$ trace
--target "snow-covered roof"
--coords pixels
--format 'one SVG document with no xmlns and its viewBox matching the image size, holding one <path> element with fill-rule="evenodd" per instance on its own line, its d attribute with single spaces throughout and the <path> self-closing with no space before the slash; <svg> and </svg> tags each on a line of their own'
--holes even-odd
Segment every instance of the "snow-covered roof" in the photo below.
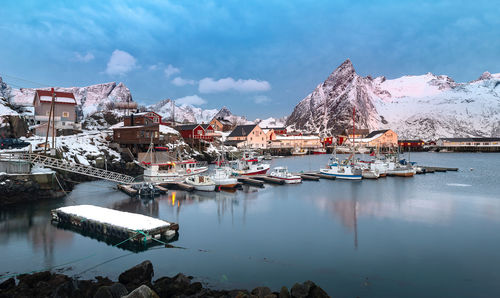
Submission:
<svg viewBox="0 0 500 298">
<path fill-rule="evenodd" d="M 180 133 L 175 129 L 166 125 L 161 124 L 159 127 L 160 131 L 160 133 L 165 134 L 174 134 L 178 135 Z"/>
<path fill-rule="evenodd" d="M 77 103 L 73 93 L 69 92 L 64 92 L 56 91 L 54 92 L 55 96 L 55 102 L 57 103 L 72 104 L 76 105 Z M 36 90 L 36 94 L 39 98 L 41 102 L 52 102 L 52 92 L 48 90 Z"/>
</svg>

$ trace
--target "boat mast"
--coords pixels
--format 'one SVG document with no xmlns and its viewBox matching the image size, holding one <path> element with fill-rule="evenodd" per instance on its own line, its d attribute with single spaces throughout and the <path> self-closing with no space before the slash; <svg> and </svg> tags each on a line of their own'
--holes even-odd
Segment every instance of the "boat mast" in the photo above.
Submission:
<svg viewBox="0 0 500 298">
<path fill-rule="evenodd" d="M 353 134 L 352 151 L 352 157 L 351 162 L 352 166 L 354 164 L 355 152 L 355 108 L 353 105 L 353 128 L 352 132 Z"/>
</svg>

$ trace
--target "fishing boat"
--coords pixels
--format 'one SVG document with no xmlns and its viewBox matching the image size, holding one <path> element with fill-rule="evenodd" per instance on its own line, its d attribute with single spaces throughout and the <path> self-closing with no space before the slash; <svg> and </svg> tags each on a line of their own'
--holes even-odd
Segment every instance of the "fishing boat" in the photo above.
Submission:
<svg viewBox="0 0 500 298">
<path fill-rule="evenodd" d="M 269 169 L 270 169 L 270 165 L 265 163 L 261 163 L 261 162 L 255 155 L 250 152 L 244 152 L 242 158 L 232 162 L 233 167 L 232 172 L 235 175 L 253 175 L 266 174 Z"/>
<path fill-rule="evenodd" d="M 338 179 L 353 180 L 362 180 L 362 169 L 357 166 L 347 160 L 342 161 L 344 162 L 339 162 L 338 158 L 332 157 L 330 161 L 326 167 L 322 169 L 320 169 L 320 173 L 326 175 L 330 176 L 334 176 Z"/>
<path fill-rule="evenodd" d="M 171 160 L 163 162 L 158 162 L 155 153 L 156 148 L 152 142 L 151 143 L 145 157 L 141 162 L 137 162 L 139 166 L 144 167 L 144 172 L 143 177 L 145 182 L 161 183 L 166 182 L 181 181 L 188 176 L 200 174 L 207 171 L 208 167 L 205 163 L 190 159 L 185 160 L 181 159 L 174 159 L 174 156 L 170 156 Z"/>
<path fill-rule="evenodd" d="M 233 188 L 237 186 L 238 182 L 236 178 L 232 175 L 232 169 L 229 167 L 222 165 L 219 167 L 215 168 L 213 173 L 210 176 L 210 177 L 216 185 L 222 188 Z"/>
<path fill-rule="evenodd" d="M 326 154 L 326 149 L 324 148 L 316 148 L 318 149 L 313 149 L 312 152 L 312 154 L 317 155 L 322 154 Z"/>
<path fill-rule="evenodd" d="M 302 182 L 302 178 L 300 176 L 291 174 L 286 167 L 275 167 L 271 173 L 270 175 L 271 177 L 285 181 L 286 184 L 295 184 L 300 183 Z"/>
<path fill-rule="evenodd" d="M 266 154 L 265 152 L 263 159 L 266 160 L 272 160 L 272 156 L 268 151 Z"/>
<path fill-rule="evenodd" d="M 200 174 L 206 172 L 208 169 L 208 167 L 201 163 L 199 163 L 194 160 L 186 160 L 177 162 L 172 161 L 163 163 L 147 163 L 143 162 L 144 172 L 143 176 L 145 182 L 158 182 L 156 183 L 178 181 L 183 179 L 188 176 Z"/>
<path fill-rule="evenodd" d="M 305 155 L 309 152 L 307 151 L 309 150 L 301 148 L 297 147 L 296 147 L 292 150 L 291 154 L 295 156 L 298 156 Z"/>
<path fill-rule="evenodd" d="M 320 169 L 320 173 L 325 175 L 334 176 L 338 179 L 353 180 L 360 180 L 363 178 L 362 174 L 362 170 L 360 166 L 356 164 L 355 159 L 355 142 L 354 135 L 355 125 L 354 121 L 355 117 L 355 110 L 353 107 L 353 139 L 351 147 L 351 154 L 347 160 L 340 162 L 336 155 L 337 153 L 337 148 L 334 148 L 333 155 L 330 159 L 328 164 L 326 168 Z"/>
<path fill-rule="evenodd" d="M 363 169 L 362 172 L 362 177 L 365 179 L 378 179 L 380 175 L 379 174 L 377 170 L 367 169 Z"/>
<path fill-rule="evenodd" d="M 186 184 L 192 185 L 195 189 L 195 190 L 204 191 L 214 191 L 216 186 L 215 182 L 208 176 L 198 175 L 193 175 L 186 178 L 185 179 Z"/>
</svg>

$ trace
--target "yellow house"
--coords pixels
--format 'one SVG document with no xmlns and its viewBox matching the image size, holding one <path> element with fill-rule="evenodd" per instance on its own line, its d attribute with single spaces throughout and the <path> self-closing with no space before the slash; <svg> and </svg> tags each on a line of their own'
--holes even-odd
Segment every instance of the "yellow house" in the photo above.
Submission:
<svg viewBox="0 0 500 298">
<path fill-rule="evenodd" d="M 242 147 L 258 149 L 259 148 L 265 148 L 267 144 L 266 134 L 262 130 L 257 124 L 253 124 L 251 125 L 242 125 L 236 126 L 234 130 L 228 135 L 225 145 L 235 146 L 239 148 L 244 148 Z"/>
</svg>

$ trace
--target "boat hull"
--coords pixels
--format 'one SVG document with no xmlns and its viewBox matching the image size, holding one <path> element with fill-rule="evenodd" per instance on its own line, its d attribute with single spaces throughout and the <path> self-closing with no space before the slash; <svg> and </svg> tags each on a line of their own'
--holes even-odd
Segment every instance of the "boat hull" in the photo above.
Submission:
<svg viewBox="0 0 500 298">
<path fill-rule="evenodd" d="M 302 182 L 302 178 L 300 176 L 294 177 L 292 177 L 286 178 L 272 175 L 268 176 L 277 179 L 282 180 L 286 183 L 284 184 L 298 184 Z"/>
<path fill-rule="evenodd" d="M 246 176 L 253 175 L 266 174 L 269 169 L 267 169 L 269 168 L 258 171 L 244 172 L 246 171 L 237 171 L 235 172 L 236 174 Z"/>
<path fill-rule="evenodd" d="M 349 180 L 360 180 L 362 179 L 362 175 L 354 175 L 340 174 L 329 172 L 329 171 L 324 169 L 320 169 L 320 173 L 326 175 L 330 176 L 334 176 L 338 179 Z"/>
</svg>

